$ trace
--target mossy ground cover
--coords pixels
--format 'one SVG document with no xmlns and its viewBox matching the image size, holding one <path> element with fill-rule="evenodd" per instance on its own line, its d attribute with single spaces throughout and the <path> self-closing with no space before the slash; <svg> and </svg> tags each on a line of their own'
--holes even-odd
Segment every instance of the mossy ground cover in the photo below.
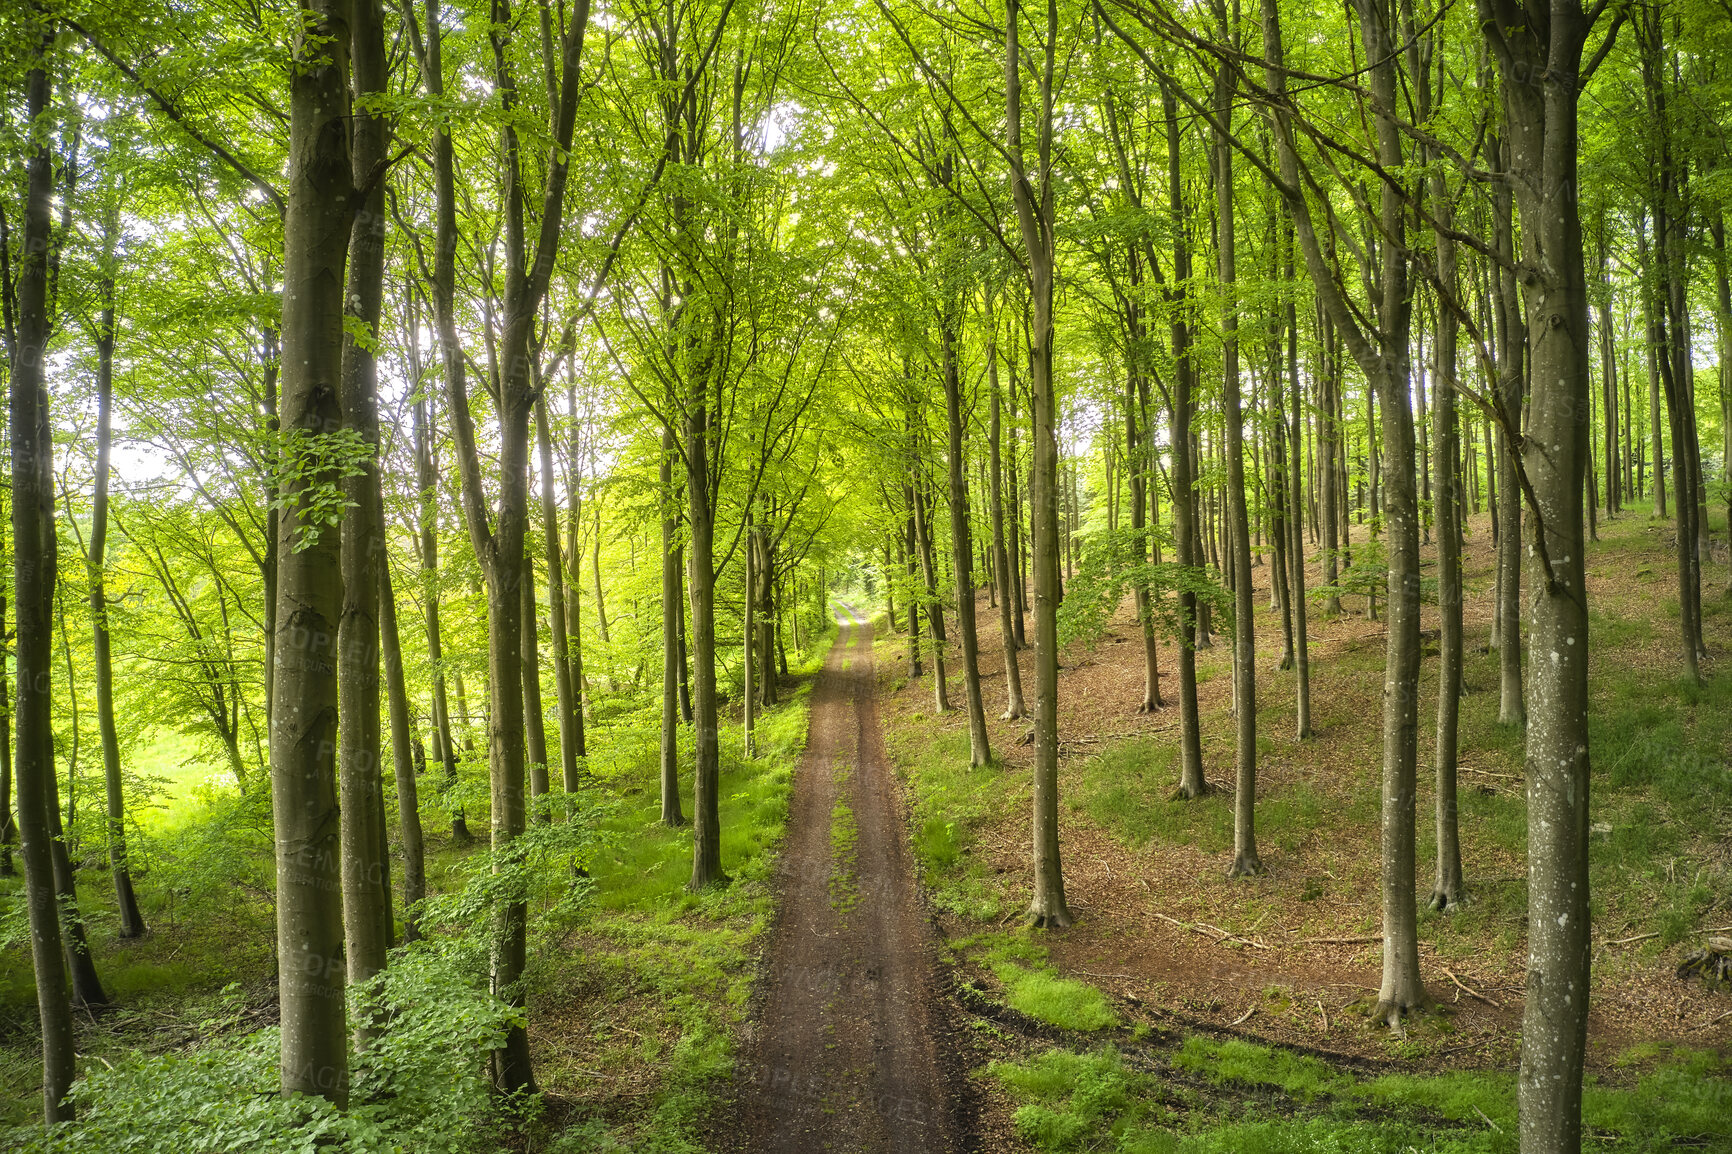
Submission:
<svg viewBox="0 0 1732 1154">
<path fill-rule="evenodd" d="M 1512 1154 L 1517 1149 L 1514 1077 L 1507 1073 L 1382 1073 L 1344 1068 L 1309 1056 L 1237 1040 L 1220 1041 L 1193 1036 L 1178 1042 L 1134 1039 L 1087 1049 L 1045 1048 L 1019 1060 L 995 1060 L 983 1072 L 1014 1100 L 1014 1130 L 1029 1147 L 1045 1151 L 1120 1151 L 1126 1154 L 1211 1154 L 1219 1152 L 1402 1154 L 1416 1150 L 1471 1154 Z M 1725 1059 L 1713 1052 L 1673 1049 L 1629 1056 L 1633 1070 L 1590 1081 L 1584 1101 L 1585 1150 L 1658 1152 L 1682 1147 L 1724 1149 L 1732 1144 L 1732 1125 Z"/>
</svg>

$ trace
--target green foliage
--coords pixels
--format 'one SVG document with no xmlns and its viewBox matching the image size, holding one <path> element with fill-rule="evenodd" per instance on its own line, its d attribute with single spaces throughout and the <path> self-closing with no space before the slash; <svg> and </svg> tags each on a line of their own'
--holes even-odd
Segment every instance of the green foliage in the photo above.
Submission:
<svg viewBox="0 0 1732 1154">
<path fill-rule="evenodd" d="M 284 1100 L 277 1092 L 278 1030 L 270 1028 L 159 1057 L 135 1056 L 88 1074 L 73 1090 L 78 1120 L 51 1128 L 25 1127 L 0 1138 L 7 1147 L 31 1154 L 68 1154 L 98 1150 L 121 1154 L 228 1154 L 239 1149 L 267 1154 L 309 1154 L 321 1150 L 373 1154 L 409 1150 L 463 1154 L 490 1148 L 484 1128 L 493 1111 L 491 1092 L 475 1054 L 501 1042 L 513 1011 L 475 986 L 447 959 L 428 949 L 400 950 L 356 1010 L 388 1017 L 391 1025 L 374 1045 L 354 1056 L 351 1108 L 341 1112 L 322 1099 L 300 1097 Z"/>
<path fill-rule="evenodd" d="M 1068 581 L 1058 615 L 1061 643 L 1095 640 L 1105 632 L 1108 623 L 1128 594 L 1139 586 L 1148 590 L 1153 624 L 1169 639 L 1181 638 L 1182 610 L 1177 597 L 1184 593 L 1195 594 L 1199 603 L 1211 605 L 1225 629 L 1232 629 L 1233 597 L 1205 567 L 1149 561 L 1151 540 L 1171 547 L 1171 538 L 1163 529 L 1147 527 L 1139 531 L 1126 528 L 1094 534 L 1074 576 Z"/>
<path fill-rule="evenodd" d="M 297 528 L 294 550 L 301 551 L 316 543 L 323 532 L 340 524 L 349 502 L 343 493 L 342 482 L 362 474 L 375 452 L 357 429 L 345 428 L 315 433 L 299 427 L 285 430 L 280 434 L 280 462 L 276 476 L 278 495 L 274 508 L 295 515 Z"/>
</svg>

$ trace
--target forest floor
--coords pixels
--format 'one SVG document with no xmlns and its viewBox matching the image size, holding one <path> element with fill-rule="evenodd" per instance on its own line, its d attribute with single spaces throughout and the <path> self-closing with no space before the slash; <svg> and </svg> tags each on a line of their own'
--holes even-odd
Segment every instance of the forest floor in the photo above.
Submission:
<svg viewBox="0 0 1732 1154">
<path fill-rule="evenodd" d="M 1268 566 L 1257 566 L 1259 838 L 1266 875 L 1231 880 L 1233 751 L 1230 648 L 1222 636 L 1198 657 L 1205 773 L 1219 791 L 1195 802 L 1168 800 L 1177 779 L 1176 649 L 1160 644 L 1164 710 L 1138 715 L 1143 679 L 1140 634 L 1127 604 L 1097 641 L 1065 648 L 1060 679 L 1061 849 L 1074 928 L 1047 934 L 1017 929 L 1029 894 L 1030 747 L 1017 744 L 1029 722 L 1004 720 L 1004 673 L 997 611 L 978 598 L 981 667 L 995 767 L 969 773 L 965 714 L 934 715 L 930 677 L 907 678 L 906 635 L 879 629 L 877 668 L 889 752 L 909 785 L 911 836 L 952 970 L 958 1021 L 972 1038 L 981 1149 L 1069 1148 L 1125 1112 L 1074 1103 L 1103 1078 L 1126 1103 L 1124 1086 L 1159 1065 L 1165 1094 L 1185 1067 L 1231 1079 L 1213 1046 L 1249 1046 L 1251 1067 L 1312 1056 L 1329 1077 L 1437 1075 L 1470 1069 L 1498 1091 L 1467 1117 L 1489 1142 L 1513 1130 L 1513 1086 L 1525 977 L 1525 814 L 1519 729 L 1497 724 L 1497 655 L 1489 651 L 1494 555 L 1485 518 L 1474 521 L 1465 558 L 1467 655 L 1461 725 L 1461 835 L 1470 902 L 1450 916 L 1423 909 L 1431 872 L 1431 763 L 1438 659 L 1431 644 L 1423 668 L 1419 761 L 1421 964 L 1436 1007 L 1396 1035 L 1366 1019 L 1380 980 L 1379 779 L 1384 622 L 1365 617 L 1359 596 L 1335 619 L 1310 611 L 1314 738 L 1294 741 L 1294 674 L 1278 670 L 1281 621 L 1269 608 Z M 1704 570 L 1707 684 L 1687 686 L 1678 675 L 1675 564 L 1669 527 L 1626 512 L 1590 548 L 1594 963 L 1589 1052 L 1592 1079 L 1619 1103 L 1603 1126 L 1607 1140 L 1652 1132 L 1702 1136 L 1694 1116 L 1657 1120 L 1630 1104 L 1653 1101 L 1684 1064 L 1705 1077 L 1675 1100 L 1732 1102 L 1732 1084 L 1717 1077 L 1732 1044 L 1732 995 L 1676 979 L 1679 958 L 1732 920 L 1732 672 L 1726 662 L 1732 611 L 1724 551 Z M 1241 1101 L 1191 1116 L 1192 1128 L 1216 1128 L 1248 1107 Z M 1043 1068 L 1041 1049 L 1055 1053 L 1098 1065 Z M 1265 1068 L 1245 1075 L 1264 1094 L 1282 1078 Z M 1032 652 L 1021 654 L 1024 691 L 1032 699 Z M 1449 1121 L 1429 1114 L 1397 1120 L 1423 1129 Z M 1168 1040 L 1158 1058 L 1136 1059 L 1133 1050 Z M 1732 1121 L 1709 1128 L 1732 1148 Z M 964 701 L 959 677 L 951 676 L 951 702 Z M 1271 1148 L 1310 1148 L 1289 1138 Z"/>
<path fill-rule="evenodd" d="M 789 823 L 775 873 L 780 905 L 754 996 L 756 1012 L 738 1074 L 737 1149 L 755 1154 L 803 1154 L 820 1151 L 940 1152 L 955 1149 L 957 1134 L 968 1130 L 967 1110 L 954 1089 L 965 1084 L 950 1043 L 945 1001 L 937 990 L 935 947 L 915 881 L 897 784 L 884 755 L 876 704 L 871 625 L 843 608 L 841 633 L 812 691 L 809 739 L 795 774 Z"/>
</svg>

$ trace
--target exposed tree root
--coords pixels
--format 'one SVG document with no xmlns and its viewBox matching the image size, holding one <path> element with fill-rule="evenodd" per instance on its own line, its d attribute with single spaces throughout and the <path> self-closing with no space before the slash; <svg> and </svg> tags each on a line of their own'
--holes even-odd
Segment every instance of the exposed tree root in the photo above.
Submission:
<svg viewBox="0 0 1732 1154">
<path fill-rule="evenodd" d="M 1234 861 L 1228 871 L 1226 876 L 1230 878 L 1249 877 L 1261 875 L 1267 872 L 1257 853 L 1253 850 L 1236 855 Z"/>
</svg>

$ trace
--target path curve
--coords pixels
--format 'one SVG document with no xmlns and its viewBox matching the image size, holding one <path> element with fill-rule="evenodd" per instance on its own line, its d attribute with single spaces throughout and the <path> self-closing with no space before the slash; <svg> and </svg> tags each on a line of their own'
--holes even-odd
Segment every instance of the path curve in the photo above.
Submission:
<svg viewBox="0 0 1732 1154">
<path fill-rule="evenodd" d="M 755 1154 L 810 1154 L 814 1152 L 947 1152 L 959 1149 L 955 1061 L 948 1052 L 946 1018 L 938 986 L 930 925 L 915 881 L 897 784 L 885 760 L 876 704 L 871 625 L 843 606 L 839 633 L 812 692 L 809 739 L 793 781 L 789 828 L 775 879 L 782 903 L 767 952 L 755 1022 L 741 1066 L 740 1123 L 733 1138 Z"/>
</svg>

